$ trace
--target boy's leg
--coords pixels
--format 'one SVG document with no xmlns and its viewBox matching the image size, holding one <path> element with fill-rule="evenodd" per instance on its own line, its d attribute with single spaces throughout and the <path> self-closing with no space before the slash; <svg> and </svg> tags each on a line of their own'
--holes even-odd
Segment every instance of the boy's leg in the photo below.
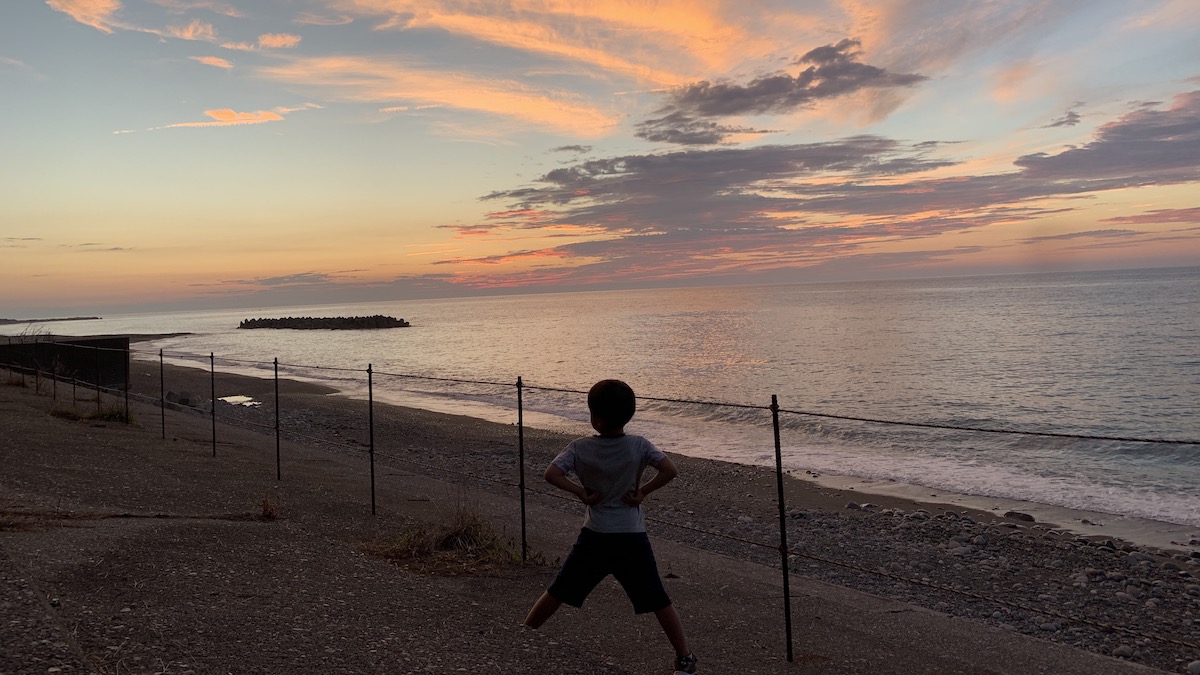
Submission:
<svg viewBox="0 0 1200 675">
<path fill-rule="evenodd" d="M 690 656 L 689 650 L 680 619 L 663 585 L 648 536 L 644 533 L 630 533 L 625 540 L 619 559 L 621 564 L 614 571 L 614 575 L 620 583 L 633 603 L 635 612 L 642 613 L 652 611 L 676 653 L 677 658 Z"/>
<path fill-rule="evenodd" d="M 543 592 L 529 612 L 523 624 L 534 629 L 538 628 L 558 610 L 562 603 L 547 592 Z"/>
<path fill-rule="evenodd" d="M 677 658 L 688 656 L 690 652 L 678 614 L 673 604 L 654 612 L 656 618 L 676 653 Z"/>
</svg>

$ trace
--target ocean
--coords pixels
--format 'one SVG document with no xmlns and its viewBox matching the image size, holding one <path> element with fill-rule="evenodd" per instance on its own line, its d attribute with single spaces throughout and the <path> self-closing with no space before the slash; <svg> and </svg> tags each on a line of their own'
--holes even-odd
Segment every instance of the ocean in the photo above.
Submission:
<svg viewBox="0 0 1200 675">
<path fill-rule="evenodd" d="M 581 434 L 589 431 L 582 392 L 598 379 L 613 377 L 627 380 L 643 400 L 629 431 L 646 435 L 668 452 L 754 464 L 774 464 L 770 397 L 779 397 L 783 462 L 787 468 L 988 498 L 1007 499 L 1200 528 L 1200 445 L 1055 437 L 938 429 L 840 419 L 834 416 L 958 427 L 1175 441 L 1200 439 L 1200 267 L 1123 271 L 1052 273 L 910 280 L 562 293 L 283 308 L 269 308 L 111 316 L 100 320 L 37 324 L 37 329 L 65 335 L 185 332 L 189 335 L 134 345 L 138 358 L 156 359 L 161 348 L 170 362 L 207 368 L 211 352 L 220 370 L 270 377 L 276 357 L 283 375 L 329 384 L 352 396 L 365 397 L 370 363 L 376 400 L 515 423 L 516 380 L 521 377 L 526 424 Z M 379 331 L 238 330 L 241 318 L 372 315 L 402 316 L 412 327 Z M 19 334 L 25 325 L 0 326 L 0 334 Z"/>
</svg>

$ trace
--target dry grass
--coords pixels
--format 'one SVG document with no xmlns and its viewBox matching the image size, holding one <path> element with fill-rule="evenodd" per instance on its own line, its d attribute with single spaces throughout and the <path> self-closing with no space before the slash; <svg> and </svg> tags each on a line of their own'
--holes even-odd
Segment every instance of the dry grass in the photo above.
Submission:
<svg viewBox="0 0 1200 675">
<path fill-rule="evenodd" d="M 477 509 L 459 506 L 446 523 L 408 527 L 396 536 L 384 537 L 359 545 L 359 550 L 415 572 L 443 576 L 473 575 L 477 576 L 496 575 L 504 569 L 521 563 L 519 547 L 492 527 Z"/>
<path fill-rule="evenodd" d="M 23 531 L 33 530 L 45 524 L 45 520 L 37 518 L 28 514 L 6 512 L 0 514 L 0 532 Z"/>
<path fill-rule="evenodd" d="M 273 502 L 268 494 L 262 501 L 262 510 L 259 519 L 272 521 L 281 518 L 283 514 L 282 498 L 278 498 Z"/>
<path fill-rule="evenodd" d="M 28 531 L 41 530 L 51 527 L 72 527 L 71 523 L 75 521 L 90 520 L 105 517 L 101 515 L 60 511 L 0 510 L 0 532 Z"/>
<path fill-rule="evenodd" d="M 85 412 L 81 412 L 73 407 L 68 407 L 57 405 L 50 409 L 49 414 L 55 417 L 76 421 L 87 421 L 116 422 L 126 424 L 134 424 L 132 412 L 127 416 L 123 406 L 115 405 L 103 405 L 98 409 L 90 408 Z"/>
</svg>

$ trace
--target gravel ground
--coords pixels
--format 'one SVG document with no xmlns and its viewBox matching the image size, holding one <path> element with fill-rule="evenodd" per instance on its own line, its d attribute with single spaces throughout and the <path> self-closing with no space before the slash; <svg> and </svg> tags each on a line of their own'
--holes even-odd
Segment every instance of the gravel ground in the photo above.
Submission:
<svg viewBox="0 0 1200 675">
<path fill-rule="evenodd" d="M 451 501 L 494 514 L 511 513 L 517 472 L 515 429 L 468 419 L 377 405 L 375 428 L 380 515 L 372 517 L 362 469 L 370 442 L 362 423 L 365 405 L 298 382 L 284 384 L 283 482 L 274 482 L 273 409 L 218 405 L 220 462 L 211 461 L 206 418 L 172 410 L 166 440 L 159 440 L 157 410 L 139 407 L 137 428 L 32 416 L 14 388 L 0 388 L 5 438 L 24 438 L 21 453 L 4 447 L 7 475 L 0 482 L 0 610 L 0 672 L 411 672 L 594 673 L 657 672 L 666 648 L 652 623 L 630 622 L 618 590 L 602 587 L 584 612 L 561 612 L 546 629 L 533 633 L 517 625 L 569 543 L 581 509 L 540 483 L 541 470 L 566 439 L 546 432 L 526 430 L 531 546 L 549 565 L 514 568 L 501 576 L 449 578 L 407 574 L 353 551 L 354 544 L 443 516 Z M 649 506 L 660 563 L 709 672 L 1088 672 L 1139 672 L 1138 664 L 1180 674 L 1200 667 L 1200 570 L 1194 550 L 1143 551 L 1122 542 L 1094 542 L 1017 519 L 829 489 L 793 478 L 786 485 L 798 655 L 791 665 L 780 659 L 779 557 L 774 475 L 759 468 L 680 457 L 681 477 Z M 219 385 L 230 392 L 269 399 L 271 382 L 229 379 Z M 171 369 L 172 390 L 203 390 L 208 373 Z M 157 399 L 157 365 L 142 364 L 143 391 Z M 261 521 L 264 498 L 287 514 L 282 520 Z M 909 604 L 845 595 L 844 587 Z M 1045 641 L 1077 648 L 1061 652 Z"/>
<path fill-rule="evenodd" d="M 1139 547 L 1126 542 L 1077 536 L 1051 526 L 980 512 L 821 488 L 811 482 L 790 479 L 786 499 L 791 571 L 800 575 L 919 605 L 950 615 L 977 620 L 1009 630 L 1170 671 L 1185 672 L 1200 655 L 1200 540 L 1171 551 Z M 655 534 L 712 551 L 779 567 L 779 532 L 774 473 L 757 467 L 676 457 L 684 470 L 670 501 L 652 506 Z M 370 445 L 361 423 L 363 402 L 326 397 L 305 408 L 283 411 L 281 427 L 308 438 L 325 439 L 330 450 L 353 453 Z M 441 431 L 419 423 L 407 410 L 376 406 L 376 449 L 383 462 L 436 464 Z M 501 491 L 516 482 L 517 452 L 512 438 L 488 431 L 468 444 L 474 451 L 458 455 L 460 471 L 496 482 Z M 527 429 L 527 481 L 541 491 L 540 472 L 568 438 Z M 221 406 L 219 414 L 259 428 L 273 426 L 273 407 Z M 577 512 L 575 504 L 563 503 L 558 507 Z M 553 505 L 559 499 L 535 496 Z"/>
</svg>

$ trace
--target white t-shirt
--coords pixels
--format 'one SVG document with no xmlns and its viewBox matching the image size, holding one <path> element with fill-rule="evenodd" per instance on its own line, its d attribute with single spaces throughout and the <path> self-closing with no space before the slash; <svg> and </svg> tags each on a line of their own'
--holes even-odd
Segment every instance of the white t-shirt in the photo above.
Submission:
<svg viewBox="0 0 1200 675">
<path fill-rule="evenodd" d="M 596 532 L 645 532 L 645 523 L 641 507 L 628 507 L 622 501 L 622 496 L 637 489 L 640 475 L 647 465 L 656 466 L 667 456 L 644 437 L 632 435 L 610 438 L 596 436 L 580 438 L 573 441 L 551 462 L 567 474 L 574 473 L 585 488 L 602 493 L 603 499 L 599 504 L 588 506 L 583 526 Z"/>
</svg>

